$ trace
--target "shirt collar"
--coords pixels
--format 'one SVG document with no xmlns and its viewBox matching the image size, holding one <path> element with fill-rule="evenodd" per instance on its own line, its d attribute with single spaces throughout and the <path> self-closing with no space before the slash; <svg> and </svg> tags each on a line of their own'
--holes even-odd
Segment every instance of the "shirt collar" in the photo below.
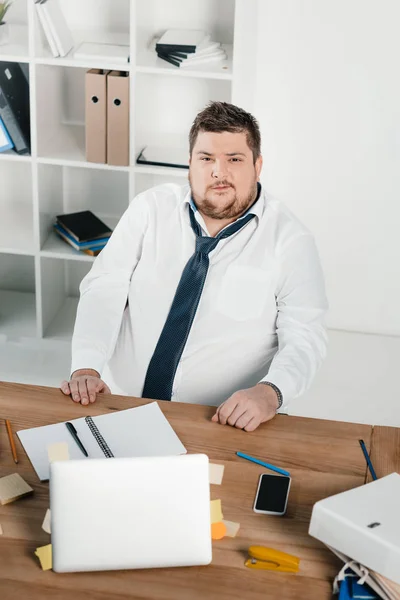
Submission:
<svg viewBox="0 0 400 600">
<path fill-rule="evenodd" d="M 256 199 L 253 204 L 249 208 L 238 220 L 243 219 L 246 215 L 251 214 L 255 214 L 259 220 L 262 216 L 264 209 L 264 198 L 262 192 L 262 187 L 260 182 L 257 182 L 257 195 Z M 198 209 L 197 208 L 190 192 L 190 187 L 185 199 L 185 203 L 189 204 L 192 208 L 194 213 L 196 213 Z"/>
</svg>

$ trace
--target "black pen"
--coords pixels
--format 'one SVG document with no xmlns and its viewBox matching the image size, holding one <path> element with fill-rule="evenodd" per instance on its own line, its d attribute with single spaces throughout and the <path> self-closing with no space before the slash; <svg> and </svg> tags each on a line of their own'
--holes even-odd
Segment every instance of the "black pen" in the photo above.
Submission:
<svg viewBox="0 0 400 600">
<path fill-rule="evenodd" d="M 65 424 L 75 441 L 78 446 L 82 452 L 88 458 L 88 454 L 85 448 L 79 438 L 76 430 L 72 423 L 68 422 L 65 423 Z"/>
</svg>

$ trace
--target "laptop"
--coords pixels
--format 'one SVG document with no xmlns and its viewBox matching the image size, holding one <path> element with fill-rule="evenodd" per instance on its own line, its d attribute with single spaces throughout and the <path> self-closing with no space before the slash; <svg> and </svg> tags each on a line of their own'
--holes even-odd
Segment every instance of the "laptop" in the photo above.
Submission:
<svg viewBox="0 0 400 600">
<path fill-rule="evenodd" d="M 209 460 L 205 454 L 165 457 L 129 458 L 111 458 L 54 462 L 50 466 L 50 497 L 53 570 L 57 572 L 93 571 L 188 566 L 209 564 L 212 559 L 210 512 Z"/>
</svg>

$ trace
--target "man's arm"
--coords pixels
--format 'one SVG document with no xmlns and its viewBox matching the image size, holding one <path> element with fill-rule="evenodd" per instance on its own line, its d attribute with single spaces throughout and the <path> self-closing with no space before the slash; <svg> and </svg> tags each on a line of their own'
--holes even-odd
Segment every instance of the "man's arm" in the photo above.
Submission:
<svg viewBox="0 0 400 600">
<path fill-rule="evenodd" d="M 281 391 L 283 398 L 283 407 L 286 408 L 290 400 L 304 393 L 310 386 L 326 354 L 327 344 L 327 337 L 325 325 L 325 318 L 328 308 L 323 275 L 317 250 L 313 237 L 308 234 L 303 234 L 291 241 L 283 251 L 280 261 L 281 266 L 277 287 L 277 319 L 278 351 L 274 357 L 267 375 L 263 380 L 273 383 Z"/>
<path fill-rule="evenodd" d="M 312 235 L 302 234 L 292 240 L 282 252 L 279 260 L 280 268 L 277 285 L 277 323 L 278 351 L 273 359 L 268 373 L 263 380 L 274 384 L 282 395 L 284 409 L 290 400 L 303 393 L 310 385 L 326 353 L 327 341 L 324 321 L 328 306 L 325 292 L 324 279 L 316 247 Z M 223 424 L 227 424 L 250 431 L 255 430 L 260 424 L 273 418 L 280 403 L 277 393 L 271 386 L 258 384 L 253 387 L 235 392 L 229 399 L 219 406 L 212 420 Z"/>
<path fill-rule="evenodd" d="M 72 358 L 71 373 L 84 369 L 97 371 L 100 375 L 106 362 L 110 357 L 115 347 L 128 295 L 131 276 L 140 258 L 144 236 L 147 225 L 147 204 L 139 195 L 131 204 L 122 217 L 107 244 L 95 261 L 91 270 L 80 284 L 80 296 L 72 341 Z"/>
</svg>

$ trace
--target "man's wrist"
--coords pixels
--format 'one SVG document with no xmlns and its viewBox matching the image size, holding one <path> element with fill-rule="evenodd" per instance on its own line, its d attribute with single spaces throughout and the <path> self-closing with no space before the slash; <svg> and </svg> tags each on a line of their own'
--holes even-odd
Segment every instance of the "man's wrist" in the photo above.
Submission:
<svg viewBox="0 0 400 600">
<path fill-rule="evenodd" d="M 281 407 L 283 403 L 283 397 L 282 393 L 278 387 L 274 384 L 272 382 L 262 381 L 257 384 L 267 386 L 275 392 L 276 400 L 277 404 L 276 408 L 277 412 Z"/>
<path fill-rule="evenodd" d="M 77 377 L 85 375 L 92 376 L 100 378 L 100 375 L 96 370 L 92 369 L 78 369 L 71 374 L 71 379 L 73 379 Z"/>
</svg>

